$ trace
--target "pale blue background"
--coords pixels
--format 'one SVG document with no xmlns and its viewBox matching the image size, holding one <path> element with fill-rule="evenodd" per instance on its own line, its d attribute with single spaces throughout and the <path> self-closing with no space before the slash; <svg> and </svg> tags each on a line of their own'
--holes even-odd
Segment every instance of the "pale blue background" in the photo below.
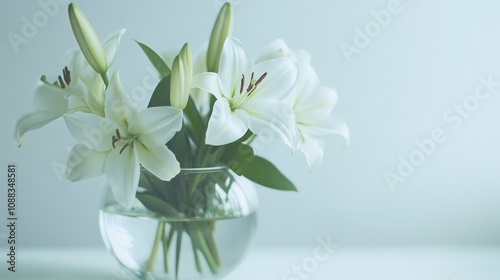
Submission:
<svg viewBox="0 0 500 280">
<path fill-rule="evenodd" d="M 316 238 L 331 235 L 342 245 L 491 245 L 500 243 L 500 88 L 487 99 L 455 130 L 443 118 L 443 113 L 473 94 L 480 75 L 500 81 L 500 6 L 497 1 L 462 1 L 401 0 L 401 13 L 393 15 L 390 23 L 348 62 L 340 49 L 342 42 L 354 44 L 356 26 L 362 29 L 373 20 L 371 12 L 386 9 L 388 0 L 347 1 L 257 1 L 234 1 L 234 35 L 242 40 L 256 57 L 263 45 L 278 37 L 283 38 L 292 48 L 308 50 L 323 84 L 336 88 L 340 99 L 334 113 L 349 123 L 352 133 L 351 147 L 345 148 L 341 137 L 326 136 L 327 147 L 323 164 L 311 173 L 300 153 L 291 156 L 286 148 L 278 143 L 271 144 L 261 153 L 276 163 L 298 186 L 300 193 L 284 193 L 260 188 L 260 220 L 255 242 L 259 245 L 295 246 L 315 244 Z M 26 135 L 24 147 L 18 149 L 12 137 L 17 118 L 30 111 L 36 81 L 42 74 L 57 75 L 64 65 L 64 52 L 76 46 L 67 18 L 66 5 L 59 6 L 59 11 L 15 52 L 8 39 L 9 32 L 21 34 L 24 17 L 30 19 L 43 8 L 36 1 L 11 1 L 3 3 L 0 14 L 1 135 L 0 172 L 4 174 L 7 163 L 16 163 L 18 167 L 18 243 L 24 247 L 71 246 L 101 246 L 97 220 L 98 209 L 105 182 L 103 178 L 73 184 L 59 180 L 52 167 L 53 162 L 64 163 L 68 150 L 74 143 L 61 120 Z M 92 23 L 99 36 L 104 39 L 109 32 L 123 27 L 127 28 L 114 65 L 120 72 L 125 88 L 130 91 L 148 75 L 148 62 L 132 39 L 137 39 L 164 53 L 177 50 L 187 41 L 196 52 L 207 39 L 220 1 L 116 1 L 75 1 Z M 448 137 L 404 183 L 391 190 L 384 179 L 384 172 L 397 172 L 400 154 L 406 158 L 416 149 L 415 140 L 427 138 L 439 127 Z M 6 184 L 0 183 L 0 212 L 4 216 Z"/>
</svg>

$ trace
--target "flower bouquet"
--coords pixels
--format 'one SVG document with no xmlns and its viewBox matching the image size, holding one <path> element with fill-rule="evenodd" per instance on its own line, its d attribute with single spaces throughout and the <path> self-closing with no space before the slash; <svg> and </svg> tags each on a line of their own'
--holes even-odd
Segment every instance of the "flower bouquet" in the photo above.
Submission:
<svg viewBox="0 0 500 280">
<path fill-rule="evenodd" d="M 118 70 L 110 71 L 124 30 L 118 30 L 102 43 L 81 11 L 72 3 L 68 8 L 70 23 L 79 48 L 71 54 L 60 76 L 50 78 L 44 75 L 35 93 L 36 111 L 21 118 L 17 124 L 15 136 L 20 146 L 25 132 L 37 129 L 58 118 L 63 117 L 70 134 L 80 143 L 73 147 L 68 156 L 66 175 L 70 182 L 105 175 L 114 200 L 103 207 L 101 226 L 106 244 L 122 264 L 138 275 L 158 275 L 158 269 L 168 277 L 182 278 L 181 268 L 181 255 L 188 246 L 194 265 L 186 268 L 213 279 L 221 275 L 226 261 L 215 236 L 218 221 L 254 216 L 255 210 L 247 183 L 241 183 L 242 178 L 273 189 L 295 192 L 295 186 L 271 162 L 253 153 L 252 142 L 261 136 L 280 140 L 293 151 L 298 150 L 304 154 L 310 170 L 322 161 L 324 144 L 317 136 L 334 133 L 349 139 L 349 131 L 345 123 L 333 117 L 331 112 L 337 100 L 336 91 L 321 85 L 310 63 L 310 55 L 304 50 L 293 51 L 281 40 L 276 40 L 266 46 L 257 60 L 253 60 L 242 42 L 232 36 L 232 7 L 227 2 L 221 9 L 213 28 L 207 48 L 193 61 L 189 45 L 185 44 L 170 65 L 147 45 L 137 42 L 158 73 L 159 82 L 152 93 L 147 109 L 140 111 L 133 105 L 121 83 Z M 147 233 L 146 242 L 135 244 L 130 232 L 142 229 L 139 224 L 128 230 L 122 225 L 117 227 L 112 217 L 119 215 L 130 217 L 146 217 L 156 225 L 153 233 Z M 137 260 L 127 252 L 135 246 L 149 252 Z M 164 256 L 161 266 L 157 256 Z M 172 259 L 175 267 L 170 268 Z"/>
</svg>

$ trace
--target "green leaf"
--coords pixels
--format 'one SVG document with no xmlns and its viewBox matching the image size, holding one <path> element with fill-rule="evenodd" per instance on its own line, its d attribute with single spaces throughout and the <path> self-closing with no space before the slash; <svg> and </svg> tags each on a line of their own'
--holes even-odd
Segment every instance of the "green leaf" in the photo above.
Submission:
<svg viewBox="0 0 500 280">
<path fill-rule="evenodd" d="M 285 176 L 269 161 L 259 156 L 255 156 L 251 147 L 245 144 L 240 144 L 232 146 L 228 153 L 226 153 L 225 157 L 227 164 L 236 174 L 241 175 L 256 183 L 269 188 L 286 191 L 297 191 L 297 190 L 293 183 Z"/>
<path fill-rule="evenodd" d="M 166 76 L 159 82 L 153 93 L 149 103 L 148 107 L 169 106 L 170 106 L 170 76 Z"/>
<path fill-rule="evenodd" d="M 139 186 L 145 189 L 149 192 L 153 193 L 155 190 L 155 188 L 149 177 L 151 175 L 147 175 L 143 172 L 141 172 L 139 182 Z"/>
<path fill-rule="evenodd" d="M 195 143 L 200 143 L 200 141 L 205 139 L 201 139 L 203 134 L 203 128 L 204 122 L 202 117 L 197 109 L 197 108 L 191 96 L 190 96 L 188 100 L 188 103 L 184 111 L 185 114 L 189 120 L 189 124 L 192 126 L 194 134 L 193 141 L 194 139 Z"/>
<path fill-rule="evenodd" d="M 167 65 L 161 57 L 154 51 L 151 48 L 144 44 L 140 42 L 136 41 L 141 48 L 144 52 L 150 61 L 157 70 L 162 78 L 163 78 L 169 75 L 171 71 Z"/>
<path fill-rule="evenodd" d="M 175 134 L 173 138 L 167 143 L 168 148 L 175 154 L 177 159 L 179 162 L 181 167 L 187 167 L 192 166 L 192 159 L 193 157 L 191 149 L 191 143 L 185 129 L 183 129 Z"/>
<path fill-rule="evenodd" d="M 143 205 L 148 209 L 164 217 L 182 217 L 182 215 L 173 207 L 163 200 L 157 197 L 147 193 L 137 193 L 136 196 Z"/>
</svg>

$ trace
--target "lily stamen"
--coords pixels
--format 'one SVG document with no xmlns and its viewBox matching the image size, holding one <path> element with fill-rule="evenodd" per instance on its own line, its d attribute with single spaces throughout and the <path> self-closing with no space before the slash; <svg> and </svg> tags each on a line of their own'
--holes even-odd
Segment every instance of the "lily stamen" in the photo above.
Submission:
<svg viewBox="0 0 500 280">
<path fill-rule="evenodd" d="M 250 82 L 248 87 L 246 91 L 247 91 L 247 93 L 251 90 L 253 86 L 255 81 L 254 78 L 254 72 L 252 72 Z"/>
<path fill-rule="evenodd" d="M 130 142 L 127 142 L 121 149 L 119 153 L 119 154 L 123 154 L 122 153 L 125 149 L 125 148 L 129 146 Z"/>
<path fill-rule="evenodd" d="M 254 92 L 259 84 L 260 84 L 267 75 L 267 72 L 265 72 L 256 82 L 253 78 L 253 72 L 252 74 L 251 87 L 249 85 L 249 89 L 251 90 L 247 90 L 247 96 L 251 96 L 249 95 Z"/>
<path fill-rule="evenodd" d="M 266 72 L 256 81 L 255 86 L 256 87 L 257 87 L 267 75 L 267 72 Z"/>
<path fill-rule="evenodd" d="M 58 81 L 61 87 L 61 88 L 65 89 L 67 85 L 68 86 L 69 86 L 71 81 L 70 72 L 67 66 L 65 66 L 62 71 L 63 72 L 63 76 L 59 75 L 58 77 Z"/>
<path fill-rule="evenodd" d="M 267 75 L 267 72 L 266 72 L 257 80 L 254 79 L 254 72 L 252 72 L 250 82 L 246 90 L 247 96 L 248 96 L 253 92 L 255 91 L 257 87 L 263 80 Z M 245 77 L 243 73 L 240 85 L 240 94 L 244 93 L 243 92 L 244 85 L 245 81 Z"/>
<path fill-rule="evenodd" d="M 116 148 L 115 143 L 119 141 L 113 134 L 112 141 L 112 145 L 114 150 Z"/>
<path fill-rule="evenodd" d="M 121 136 L 119 130 L 120 129 L 116 129 L 115 131 L 116 133 L 116 137 L 114 134 L 112 137 L 112 144 L 114 150 L 116 148 L 115 144 L 120 140 L 121 140 Z"/>
<path fill-rule="evenodd" d="M 61 76 L 59 74 L 58 79 L 60 86 L 64 89 L 66 86 Z"/>
<path fill-rule="evenodd" d="M 244 74 L 242 74 L 242 76 L 240 88 L 240 95 L 243 91 L 245 79 Z"/>
<path fill-rule="evenodd" d="M 63 70 L 63 75 L 65 83 L 68 85 L 70 84 L 71 80 L 70 72 L 67 66 L 65 66 Z"/>
</svg>

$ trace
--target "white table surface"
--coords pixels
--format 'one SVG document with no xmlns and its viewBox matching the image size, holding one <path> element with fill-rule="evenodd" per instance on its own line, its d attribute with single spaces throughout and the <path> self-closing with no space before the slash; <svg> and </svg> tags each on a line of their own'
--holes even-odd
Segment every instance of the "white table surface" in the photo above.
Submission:
<svg viewBox="0 0 500 280">
<path fill-rule="evenodd" d="M 230 275 L 224 279 L 231 280 L 262 280 L 327 280 L 331 279 L 350 280 L 488 280 L 500 280 L 500 247 L 492 248 L 483 247 L 479 248 L 348 248 L 338 247 L 328 255 L 322 250 L 320 255 L 315 255 L 315 248 L 256 248 L 250 251 L 243 263 Z M 94 280 L 132 280 L 132 278 L 123 273 L 113 259 L 104 249 L 98 248 L 82 249 L 20 249 L 17 253 L 17 273 L 8 272 L 4 250 L 0 269 L 0 279 L 9 279 Z M 302 273 L 293 273 L 293 266 L 300 269 Z"/>
</svg>

